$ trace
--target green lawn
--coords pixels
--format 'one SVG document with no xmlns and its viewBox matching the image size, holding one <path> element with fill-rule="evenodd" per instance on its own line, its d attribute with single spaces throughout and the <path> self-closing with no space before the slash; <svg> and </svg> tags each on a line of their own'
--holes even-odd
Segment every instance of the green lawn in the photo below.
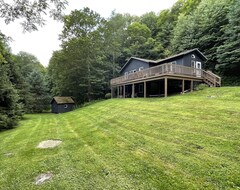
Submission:
<svg viewBox="0 0 240 190">
<path fill-rule="evenodd" d="M 211 88 L 188 94 L 166 98 L 138 99 L 114 99 L 99 102 L 65 114 L 42 114 L 26 115 L 24 120 L 20 122 L 18 128 L 8 131 L 0 132 L 0 190 L 11 189 L 15 190 L 38 189 L 50 190 L 55 189 L 87 189 L 91 190 L 100 189 L 160 189 L 164 190 L 183 189 L 240 189 L 240 88 Z M 49 139 L 60 139 L 64 142 L 58 147 L 53 149 L 36 149 L 37 143 Z M 39 186 L 34 185 L 35 176 L 49 171 L 53 173 L 53 179 Z M 14 154 L 9 156 L 4 155 L 10 152 Z"/>
</svg>

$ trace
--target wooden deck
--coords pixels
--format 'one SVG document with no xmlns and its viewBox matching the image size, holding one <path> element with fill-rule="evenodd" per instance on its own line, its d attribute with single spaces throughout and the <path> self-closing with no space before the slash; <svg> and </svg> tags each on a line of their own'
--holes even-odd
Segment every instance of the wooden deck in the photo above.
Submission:
<svg viewBox="0 0 240 190">
<path fill-rule="evenodd" d="M 130 84 L 144 82 L 153 80 L 157 80 L 163 78 L 170 78 L 183 80 L 187 79 L 188 80 L 200 81 L 204 82 L 210 86 L 221 86 L 221 78 L 210 71 L 207 71 L 200 69 L 178 65 L 173 64 L 169 63 L 165 63 L 167 64 L 164 64 L 140 71 L 124 76 L 119 77 L 112 79 L 111 79 L 110 83 L 112 87 L 117 86 Z"/>
</svg>

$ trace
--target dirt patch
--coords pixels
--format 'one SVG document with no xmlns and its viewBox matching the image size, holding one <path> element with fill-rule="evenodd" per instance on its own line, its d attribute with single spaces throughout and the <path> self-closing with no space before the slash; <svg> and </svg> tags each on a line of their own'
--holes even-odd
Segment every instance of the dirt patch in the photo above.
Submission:
<svg viewBox="0 0 240 190">
<path fill-rule="evenodd" d="M 41 174 L 35 178 L 35 183 L 34 181 L 35 185 L 40 185 L 46 182 L 47 181 L 51 180 L 53 176 L 54 175 L 50 172 L 42 174 Z"/>
<path fill-rule="evenodd" d="M 63 142 L 60 140 L 45 140 L 47 141 L 43 141 L 38 144 L 37 148 L 43 148 L 41 149 L 49 148 L 53 148 L 58 146 Z"/>
</svg>

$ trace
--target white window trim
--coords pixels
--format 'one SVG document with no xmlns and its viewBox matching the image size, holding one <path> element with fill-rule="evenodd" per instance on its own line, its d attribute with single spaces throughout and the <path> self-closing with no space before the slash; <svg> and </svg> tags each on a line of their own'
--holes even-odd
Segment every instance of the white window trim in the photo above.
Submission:
<svg viewBox="0 0 240 190">
<path fill-rule="evenodd" d="M 143 67 L 139 67 L 139 71 L 143 70 L 144 68 Z"/>
<path fill-rule="evenodd" d="M 197 57 L 193 54 L 192 53 L 191 58 L 195 58 L 194 59 Z"/>
<path fill-rule="evenodd" d="M 196 68 L 196 61 L 192 60 L 191 63 L 191 67 Z"/>
</svg>

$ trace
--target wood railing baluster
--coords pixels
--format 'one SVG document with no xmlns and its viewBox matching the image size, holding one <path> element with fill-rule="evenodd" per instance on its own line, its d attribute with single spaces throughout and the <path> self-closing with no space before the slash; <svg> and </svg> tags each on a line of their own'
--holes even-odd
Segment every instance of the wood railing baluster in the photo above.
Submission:
<svg viewBox="0 0 240 190">
<path fill-rule="evenodd" d="M 185 66 L 168 63 L 164 64 L 153 67 L 124 76 L 121 76 L 110 80 L 111 85 L 117 85 L 117 84 L 129 82 L 135 80 L 141 79 L 145 79 L 159 75 L 170 74 L 184 75 L 202 78 L 203 80 L 207 80 L 211 82 L 214 86 L 216 84 L 220 86 L 221 84 L 221 78 L 213 73 L 212 72 Z"/>
</svg>

